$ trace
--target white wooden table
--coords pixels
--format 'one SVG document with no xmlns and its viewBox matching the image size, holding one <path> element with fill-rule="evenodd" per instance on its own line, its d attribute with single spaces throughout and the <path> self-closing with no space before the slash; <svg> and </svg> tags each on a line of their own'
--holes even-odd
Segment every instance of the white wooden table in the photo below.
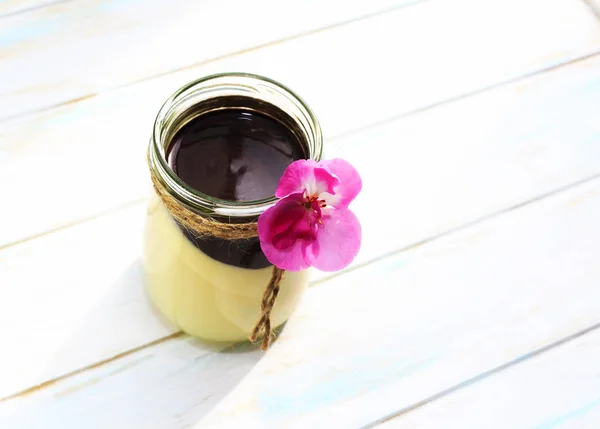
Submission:
<svg viewBox="0 0 600 429">
<path fill-rule="evenodd" d="M 292 1 L 262 0 L 1 0 L 0 9 L 0 428 L 302 428 L 487 428 L 533 429 L 600 428 L 600 1 L 596 0 L 298 0 Z M 314 274 L 313 287 L 267 354 L 250 345 L 209 346 L 182 334 L 156 314 L 145 295 L 139 258 L 148 179 L 144 158 L 153 118 L 163 100 L 183 83 L 217 71 L 246 71 L 266 75 L 289 85 L 307 100 L 323 122 L 327 157 L 342 156 L 357 166 L 366 184 L 354 207 L 364 226 L 362 253 L 348 270 L 331 275 Z"/>
</svg>

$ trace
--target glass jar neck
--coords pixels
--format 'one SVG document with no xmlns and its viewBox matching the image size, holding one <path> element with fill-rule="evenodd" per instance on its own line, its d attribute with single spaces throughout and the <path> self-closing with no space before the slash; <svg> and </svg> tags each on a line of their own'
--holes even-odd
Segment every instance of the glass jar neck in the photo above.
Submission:
<svg viewBox="0 0 600 429">
<path fill-rule="evenodd" d="M 216 110 L 231 109 L 245 109 L 265 114 L 280 122 L 292 132 L 302 146 L 307 159 L 320 161 L 322 152 L 322 135 L 318 121 L 306 103 L 290 90 L 277 82 L 257 75 L 236 73 L 228 73 L 208 76 L 187 84 L 172 95 L 162 106 L 155 121 L 148 154 L 150 167 L 153 173 L 171 195 L 187 208 L 199 214 L 213 217 L 226 219 L 230 222 L 245 222 L 258 216 L 277 201 L 274 196 L 262 200 L 248 201 L 231 201 L 219 199 L 202 193 L 190 187 L 175 174 L 167 162 L 167 151 L 176 133 L 185 125 L 199 116 Z"/>
</svg>

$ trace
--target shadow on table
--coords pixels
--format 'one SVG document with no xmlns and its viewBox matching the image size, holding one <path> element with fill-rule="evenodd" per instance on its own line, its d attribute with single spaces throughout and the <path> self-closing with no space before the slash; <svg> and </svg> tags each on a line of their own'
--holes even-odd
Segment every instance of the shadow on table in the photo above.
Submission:
<svg viewBox="0 0 600 429">
<path fill-rule="evenodd" d="M 261 357 L 262 353 L 257 345 L 247 343 L 233 344 L 209 344 L 176 331 L 175 327 L 156 313 L 145 293 L 141 263 L 135 260 L 78 321 L 72 335 L 48 361 L 48 368 L 59 368 L 72 373 L 25 397 L 16 413 L 11 416 L 19 427 L 77 427 L 96 428 L 117 427 L 172 428 L 193 426 L 230 392 L 252 369 Z"/>
</svg>

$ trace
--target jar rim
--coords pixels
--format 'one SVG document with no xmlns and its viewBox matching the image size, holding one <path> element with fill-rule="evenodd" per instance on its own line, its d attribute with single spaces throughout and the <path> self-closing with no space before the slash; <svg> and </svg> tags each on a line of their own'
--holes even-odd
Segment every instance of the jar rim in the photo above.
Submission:
<svg viewBox="0 0 600 429">
<path fill-rule="evenodd" d="M 169 193 L 181 203 L 199 214 L 241 218 L 257 217 L 278 200 L 273 196 L 261 200 L 234 201 L 217 198 L 203 193 L 191 187 L 178 177 L 167 162 L 166 149 L 171 141 L 165 142 L 164 134 L 170 124 L 182 116 L 193 103 L 186 103 L 186 97 L 192 97 L 199 95 L 212 99 L 233 94 L 261 100 L 283 111 L 298 125 L 309 145 L 306 149 L 307 159 L 320 161 L 322 153 L 322 135 L 319 123 L 313 111 L 303 99 L 286 86 L 272 79 L 251 73 L 229 72 L 208 75 L 187 83 L 176 91 L 164 102 L 155 118 L 148 156 L 150 167 Z M 184 103 L 184 107 L 177 112 L 178 102 Z"/>
</svg>

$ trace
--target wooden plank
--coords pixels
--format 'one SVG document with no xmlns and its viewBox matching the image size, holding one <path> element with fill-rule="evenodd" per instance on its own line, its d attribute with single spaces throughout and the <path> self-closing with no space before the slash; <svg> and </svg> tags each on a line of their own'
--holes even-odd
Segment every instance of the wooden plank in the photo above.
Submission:
<svg viewBox="0 0 600 429">
<path fill-rule="evenodd" d="M 49 427 L 60 419 L 66 420 L 58 426 L 65 429 L 78 427 L 95 428 L 188 428 L 195 422 L 194 417 L 205 413 L 219 402 L 252 368 L 262 355 L 259 349 L 248 347 L 240 347 L 216 353 L 206 345 L 186 337 L 163 342 L 151 350 L 143 350 L 101 366 L 100 372 L 77 374 L 54 385 L 52 389 L 41 389 L 19 399 L 0 402 L 0 423 L 2 427 L 17 429 Z M 140 400 L 139 404 L 146 410 L 140 413 L 140 408 L 131 405 L 137 396 Z M 37 412 L 25 415 L 26 408 L 39 409 L 41 413 L 38 418 Z M 100 402 L 95 402 L 87 393 L 98 393 Z M 150 399 L 143 391 L 155 393 L 154 399 Z M 77 407 L 69 410 L 65 407 L 73 406 L 75 400 Z M 97 414 L 91 407 L 99 407 Z"/>
<path fill-rule="evenodd" d="M 322 121 L 327 142 L 333 137 L 396 116 L 405 114 L 448 99 L 557 64 L 600 47 L 600 27 L 580 3 L 563 0 L 544 4 L 545 13 L 539 16 L 539 0 L 484 3 L 459 0 L 451 2 L 426 2 L 400 11 L 177 73 L 78 103 L 0 125 L 0 183 L 11 183 L 18 176 L 19 186 L 3 189 L 4 199 L 19 203 L 21 210 L 0 213 L 0 246 L 58 228 L 143 197 L 148 187 L 144 156 L 153 118 L 160 103 L 179 85 L 205 73 L 241 69 L 270 75 L 292 86 L 311 103 Z M 457 4 L 471 7 L 472 14 L 460 14 L 457 21 L 445 19 L 453 15 Z M 396 40 L 395 55 L 387 55 L 372 46 L 389 46 L 390 40 Z M 475 47 L 469 37 L 475 33 L 480 44 Z M 431 36 L 434 26 L 445 37 Z M 531 31 L 530 22 L 536 19 L 536 32 Z M 336 52 L 336 62 L 330 63 L 331 52 Z M 22 171 L 36 171 L 36 175 L 23 175 Z M 38 207 L 44 207 L 44 217 L 38 215 Z M 509 37 L 504 33 L 507 27 L 512 28 Z M 418 138 L 412 133 L 407 141 Z M 488 46 L 482 52 L 477 46 Z M 323 68 L 314 64 L 329 64 Z"/>
<path fill-rule="evenodd" d="M 185 4 L 185 9 L 165 0 L 105 0 L 96 8 L 84 8 L 69 2 L 6 19 L 2 26 L 4 38 L 11 42 L 5 50 L 12 59 L 0 70 L 8 86 L 0 87 L 0 118 L 85 98 L 113 88 L 267 42 L 264 33 L 281 37 L 307 32 L 295 29 L 296 23 L 315 23 L 312 29 L 331 24 L 333 16 L 340 23 L 355 16 L 404 4 L 405 0 L 351 1 L 343 9 L 335 2 L 310 2 L 290 15 L 288 8 L 275 0 L 264 0 L 263 9 L 272 11 L 263 18 L 247 19 L 257 7 L 256 3 L 238 2 L 235 15 L 228 14 L 233 6 L 214 1 L 208 8 L 205 3 Z M 430 1 L 408 8 L 398 25 L 385 24 L 396 15 L 377 18 L 375 26 L 359 22 L 343 31 L 342 37 L 321 39 L 320 34 L 310 38 L 322 49 L 276 47 L 277 55 L 262 57 L 270 63 L 257 65 L 270 76 L 282 69 L 297 69 L 300 65 L 313 79 L 309 86 L 325 80 L 347 84 L 327 96 L 355 99 L 348 90 L 372 75 L 379 79 L 369 79 L 368 84 L 376 93 L 385 92 L 404 80 L 406 86 L 397 98 L 410 97 L 423 91 L 430 95 L 449 89 L 448 81 L 474 87 L 521 73 L 520 66 L 548 65 L 595 51 L 598 44 L 598 25 L 583 4 L 566 0 L 556 0 L 550 3 L 543 0 L 510 0 L 496 4 L 482 4 L 476 0 L 454 0 L 450 2 Z M 220 19 L 206 19 L 200 27 L 195 23 L 198 15 L 207 11 L 217 17 L 225 14 L 232 20 L 230 32 L 223 33 Z M 358 65 L 364 69 L 360 79 L 346 80 L 343 75 Z M 342 66 L 350 59 L 350 67 L 331 69 L 331 52 L 336 54 L 336 62 L 345 57 Z M 230 69 L 256 69 L 256 63 L 235 62 Z M 65 68 L 62 61 L 48 61 L 48 58 L 67 58 L 71 67 Z M 278 12 L 281 17 L 294 16 L 293 20 L 269 18 Z M 203 73 L 202 69 L 189 71 L 194 78 Z M 393 51 L 382 63 L 380 53 Z M 536 23 L 535 35 L 529 30 L 533 19 Z M 455 10 L 469 10 L 469 14 L 456 15 Z M 288 51 L 285 61 L 280 56 L 281 49 Z M 199 45 L 198 41 L 208 39 L 211 43 Z M 540 7 L 544 8 L 544 17 L 539 16 Z M 393 106 L 394 96 L 387 103 Z M 510 35 L 504 30 L 511 26 Z M 314 66 L 327 63 L 329 67 Z"/>
<path fill-rule="evenodd" d="M 4 350 L 0 359 L 0 397 L 62 375 L 173 333 L 178 330 L 154 312 L 143 290 L 143 276 L 139 257 L 142 240 L 140 225 L 144 215 L 145 207 L 138 205 L 100 219 L 37 239 L 24 245 L 5 249 L 0 255 L 2 295 L 0 306 L 1 344 L 11 344 L 10 350 Z"/>
<path fill-rule="evenodd" d="M 272 349 L 261 357 L 247 346 L 208 355 L 205 347 L 186 338 L 174 339 L 69 377 L 45 388 L 0 404 L 0 423 L 15 428 L 52 427 L 60 422 L 61 427 L 104 427 L 185 428 L 200 420 L 198 427 L 296 428 L 359 427 L 404 408 L 579 331 L 600 321 L 600 266 L 596 263 L 600 245 L 600 230 L 592 227 L 600 215 L 600 179 L 540 201 L 436 241 L 385 259 L 312 288 Z"/>
<path fill-rule="evenodd" d="M 600 148 L 593 143 L 600 133 L 600 79 L 597 72 L 600 62 L 598 57 L 411 116 L 338 139 L 329 148 L 329 156 L 343 156 L 358 166 L 364 177 L 364 192 L 353 206 L 363 223 L 364 245 L 355 263 L 360 264 L 498 211 L 600 172 Z M 156 321 L 143 293 L 139 263 L 143 209 L 142 204 L 127 210 L 0 251 L 0 283 L 11 288 L 0 288 L 0 314 L 5 322 L 0 330 L 0 343 L 15 345 L 2 354 L 0 398 L 160 338 L 175 330 Z M 60 354 L 51 362 L 34 350 L 63 347 L 65 339 L 71 337 L 75 326 L 82 326 L 81 335 L 74 338 L 67 354 Z M 390 170 L 395 173 L 394 201 L 390 196 Z M 382 224 L 381 218 L 395 215 L 395 222 Z M 47 284 L 58 284 L 62 292 L 57 295 Z M 106 257 L 105 251 L 119 246 L 119 250 Z M 45 333 L 42 337 L 28 335 L 41 330 Z M 22 319 L 17 327 L 8 321 Z M 385 205 L 390 212 L 382 212 L 382 201 Z M 101 271 L 100 275 L 89 278 L 89 274 Z M 323 273 L 315 273 L 317 279 L 323 279 Z M 31 271 L 32 266 L 45 268 Z M 375 147 L 377 152 L 364 152 Z M 89 284 L 82 290 L 83 280 Z"/>
<path fill-rule="evenodd" d="M 600 215 L 600 179 L 591 183 L 503 215 L 457 234 L 388 259 L 311 290 L 275 345 L 229 395 L 196 428 L 219 427 L 278 428 L 362 427 L 529 353 L 600 322 L 600 266 L 597 261 L 600 250 L 600 229 L 592 227 Z"/>
<path fill-rule="evenodd" d="M 600 333 L 597 329 L 591 333 L 507 369 L 478 382 L 390 420 L 375 427 L 379 429 L 443 427 L 447 428 L 532 429 L 597 429 L 600 425 Z"/>
<path fill-rule="evenodd" d="M 363 243 L 357 262 L 361 262 L 440 233 L 584 178 L 600 173 L 600 145 L 593 144 L 600 136 L 600 123 L 592 118 L 600 116 L 600 108 L 594 107 L 600 100 L 600 56 L 561 69 L 453 103 L 339 139 L 332 151 L 334 155 L 350 160 L 365 176 L 362 198 L 357 199 L 354 208 L 366 222 Z M 382 215 L 393 219 L 393 223 L 378 221 Z M 382 214 L 381 204 L 391 207 Z"/>
<path fill-rule="evenodd" d="M 0 119 L 87 97 L 114 88 L 220 57 L 327 27 L 334 26 L 362 17 L 402 6 L 420 0 L 377 0 L 366 2 L 356 0 L 348 1 L 341 8 L 337 2 L 305 1 L 292 5 L 275 0 L 262 0 L 250 2 L 240 0 L 224 2 L 216 0 L 192 2 L 185 0 L 80 0 L 53 4 L 46 7 L 7 17 L 0 22 L 1 57 L 5 59 L 0 74 Z"/>
</svg>

